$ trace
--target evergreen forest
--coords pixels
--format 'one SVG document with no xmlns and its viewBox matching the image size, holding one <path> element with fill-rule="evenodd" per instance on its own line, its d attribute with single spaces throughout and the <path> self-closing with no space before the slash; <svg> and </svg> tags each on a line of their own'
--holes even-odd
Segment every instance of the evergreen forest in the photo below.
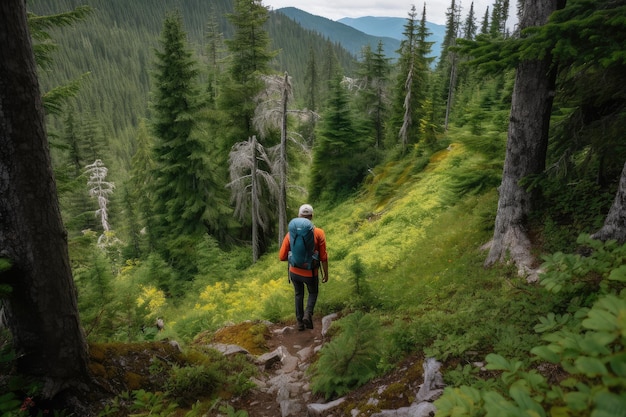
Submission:
<svg viewBox="0 0 626 417">
<path fill-rule="evenodd" d="M 626 140 L 626 0 L 561 0 L 543 23 L 525 25 L 535 8 L 532 2 L 518 1 L 519 26 L 510 27 L 509 0 L 495 0 L 485 11 L 450 0 L 440 56 L 434 56 L 428 28 L 428 3 L 410 7 L 398 50 L 386 51 L 382 42 L 363 46 L 356 56 L 338 39 L 327 38 L 256 0 L 29 0 L 27 6 L 57 193 L 65 228 L 81 323 L 92 354 L 106 347 L 120 351 L 163 340 L 178 342 L 191 366 L 157 370 L 169 378 L 163 387 L 136 386 L 98 409 L 98 415 L 218 416 L 247 414 L 215 405 L 249 391 L 252 372 L 245 364 L 228 362 L 196 347 L 229 324 L 254 323 L 248 335 L 236 335 L 243 346 L 266 322 L 294 325 L 293 288 L 287 278 L 287 265 L 278 260 L 278 247 L 301 203 L 313 204 L 315 225 L 325 230 L 329 254 L 329 281 L 321 286 L 315 315 L 338 314 L 341 318 L 310 372 L 312 389 L 323 399 L 336 399 L 389 372 L 409 356 L 441 360 L 446 388 L 435 404 L 438 416 L 626 416 Z M 25 399 L 40 396 L 42 386 L 12 371 L 14 351 L 0 315 L 0 417 L 35 415 L 43 409 L 24 409 Z M 547 104 L 536 118 L 519 111 L 524 74 L 537 63 L 545 66 L 538 78 L 548 80 Z M 502 220 L 524 231 L 531 263 L 521 262 L 514 245 L 493 256 Z M 507 176 L 521 166 L 530 166 L 514 184 L 522 202 L 507 201 Z M 0 281 L 0 311 L 11 290 Z M 511 144 L 519 138 L 537 144 L 537 150 Z M 507 204 L 522 213 L 518 218 L 504 218 Z M 381 411 L 361 405 L 364 416 Z M 352 340 L 376 341 L 353 347 Z M 0 271 L 10 268 L 0 257 Z"/>
</svg>

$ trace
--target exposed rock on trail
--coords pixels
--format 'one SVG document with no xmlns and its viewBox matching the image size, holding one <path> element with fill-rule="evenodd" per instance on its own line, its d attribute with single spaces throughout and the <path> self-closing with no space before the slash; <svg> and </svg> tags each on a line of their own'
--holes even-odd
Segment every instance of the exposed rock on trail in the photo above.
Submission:
<svg viewBox="0 0 626 417">
<path fill-rule="evenodd" d="M 326 341 L 325 336 L 330 325 L 337 315 L 331 315 L 320 319 L 314 318 L 314 329 L 299 331 L 293 326 L 270 326 L 271 336 L 267 342 L 270 352 L 257 356 L 250 355 L 245 349 L 230 345 L 212 346 L 227 355 L 243 353 L 249 355 L 259 368 L 259 376 L 253 381 L 256 387 L 242 397 L 233 399 L 229 402 L 235 410 L 245 410 L 250 417 L 338 417 L 343 416 L 358 417 L 362 416 L 389 417 L 424 417 L 434 415 L 435 409 L 432 402 L 441 395 L 443 383 L 439 368 L 440 364 L 434 358 L 406 365 L 392 376 L 372 382 L 358 392 L 329 402 L 311 392 L 308 376 L 306 372 L 314 357 Z M 409 377 L 414 380 L 409 384 L 403 383 L 403 387 L 408 393 L 400 393 L 401 401 L 382 400 L 385 396 L 395 395 L 387 392 L 397 390 L 398 381 L 393 381 L 388 378 L 406 378 L 409 371 Z M 420 364 L 423 368 L 423 375 L 415 375 L 419 380 L 412 378 Z M 385 409 L 387 404 L 403 404 L 399 408 Z"/>
</svg>

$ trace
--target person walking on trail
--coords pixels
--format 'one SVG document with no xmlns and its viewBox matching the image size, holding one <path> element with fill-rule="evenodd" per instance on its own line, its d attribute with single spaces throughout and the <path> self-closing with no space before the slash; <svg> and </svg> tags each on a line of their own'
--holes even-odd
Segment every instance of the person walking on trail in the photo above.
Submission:
<svg viewBox="0 0 626 417">
<path fill-rule="evenodd" d="M 310 267 L 303 268 L 293 265 L 290 259 L 292 244 L 290 238 L 290 232 L 288 232 L 284 238 L 280 249 L 279 256 L 280 261 L 290 261 L 289 270 L 289 277 L 294 286 L 295 300 L 295 312 L 298 326 L 298 330 L 302 331 L 306 328 L 313 329 L 313 320 L 312 318 L 319 291 L 319 273 L 321 268 L 323 284 L 328 281 L 328 258 L 327 254 L 325 232 L 320 228 L 311 225 L 313 235 L 314 245 L 312 257 L 313 257 Z M 313 209 L 311 205 L 304 204 L 299 208 L 298 217 L 307 219 L 312 222 L 313 214 Z M 308 292 L 308 296 L 305 310 L 304 299 L 305 285 Z"/>
</svg>

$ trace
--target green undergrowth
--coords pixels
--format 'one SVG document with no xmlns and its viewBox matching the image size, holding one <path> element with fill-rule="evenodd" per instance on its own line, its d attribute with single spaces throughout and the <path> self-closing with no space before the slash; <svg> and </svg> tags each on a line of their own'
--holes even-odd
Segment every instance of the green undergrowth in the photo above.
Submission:
<svg viewBox="0 0 626 417">
<path fill-rule="evenodd" d="M 454 181 L 461 171 L 471 172 L 484 161 L 458 143 L 433 154 L 417 156 L 417 167 L 409 157 L 397 163 L 399 167 L 387 166 L 374 173 L 375 177 L 365 191 L 356 198 L 333 205 L 326 203 L 315 204 L 315 224 L 326 231 L 330 267 L 329 282 L 322 286 L 316 314 L 323 314 L 359 307 L 369 310 L 408 311 L 420 305 L 425 293 L 454 281 L 453 274 L 479 274 L 483 272 L 466 272 L 468 261 L 472 271 L 476 270 L 482 255 L 478 248 L 488 240 L 497 202 L 495 190 L 461 194 L 452 199 Z M 197 277 L 197 289 L 190 298 L 162 313 L 169 317 L 170 336 L 185 340 L 192 339 L 199 330 L 215 330 L 225 323 L 259 319 L 278 321 L 293 320 L 292 286 L 288 283 L 286 264 L 278 261 L 278 248 L 274 247 L 254 265 L 238 272 L 237 280 L 214 281 L 210 278 Z M 393 170 L 394 195 L 383 199 L 378 197 L 376 187 L 385 181 Z M 361 282 L 362 294 L 354 290 L 357 278 Z M 421 159 L 430 161 L 425 171 Z"/>
<path fill-rule="evenodd" d="M 604 243 L 590 239 L 588 235 L 581 235 L 577 242 L 580 247 L 587 249 L 588 255 L 557 253 L 544 257 L 544 273 L 539 280 L 543 293 L 550 295 L 550 308 L 543 314 L 532 314 L 536 318 L 532 331 L 539 339 L 523 349 L 527 354 L 517 355 L 505 354 L 502 349 L 495 349 L 487 355 L 485 369 L 493 373 L 490 378 L 481 378 L 476 369 L 468 365 L 462 371 L 466 379 L 446 389 L 443 396 L 435 402 L 439 416 L 574 416 L 611 417 L 626 416 L 626 400 L 623 394 L 626 389 L 626 308 L 626 245 L 617 245 L 613 242 Z"/>
</svg>

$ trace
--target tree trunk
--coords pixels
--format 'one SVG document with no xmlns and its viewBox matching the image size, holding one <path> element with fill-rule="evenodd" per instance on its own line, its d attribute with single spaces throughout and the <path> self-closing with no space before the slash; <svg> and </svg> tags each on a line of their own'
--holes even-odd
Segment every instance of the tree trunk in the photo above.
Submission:
<svg viewBox="0 0 626 417">
<path fill-rule="evenodd" d="M 18 356 L 17 362 L 18 372 L 44 381 L 43 397 L 51 398 L 65 388 L 81 386 L 90 380 L 88 369 L 88 347 L 80 324 L 75 288 L 71 272 L 65 231 L 62 222 L 51 164 L 31 40 L 28 30 L 24 0 L 5 0 L 0 2 L 0 257 L 11 261 L 10 269 L 0 272 L 0 283 L 11 286 L 11 292 L 5 300 L 7 320 Z"/>
<path fill-rule="evenodd" d="M 281 108 L 282 112 L 281 125 L 281 140 L 279 158 L 279 184 L 278 207 L 278 245 L 280 246 L 287 230 L 287 215 L 286 211 L 287 203 L 287 194 L 286 190 L 287 186 L 287 114 L 288 100 L 291 88 L 289 81 L 288 73 L 285 71 L 282 93 L 282 97 Z"/>
<path fill-rule="evenodd" d="M 626 163 L 625 163 L 621 176 L 615 199 L 605 220 L 603 227 L 592 236 L 592 238 L 604 241 L 611 240 L 615 240 L 619 243 L 622 244 L 626 243 Z"/>
<path fill-rule="evenodd" d="M 258 171 L 257 144 L 256 136 L 251 136 L 252 147 L 251 145 L 252 158 L 251 181 L 251 211 L 252 233 L 252 248 L 253 262 L 256 263 L 259 258 L 259 231 L 258 233 L 259 225 L 259 207 L 258 178 Z"/>
<path fill-rule="evenodd" d="M 547 149 L 549 123 L 553 100 L 556 76 L 555 71 L 550 68 L 551 58 L 549 52 L 543 60 L 528 60 L 520 62 L 517 69 L 511 108 L 506 153 L 493 238 L 485 266 L 490 266 L 497 262 L 514 261 L 521 276 L 526 275 L 531 280 L 535 279 L 533 268 L 534 261 L 531 251 L 531 244 L 527 234 L 527 217 L 531 209 L 532 194 L 520 186 L 520 180 L 530 175 L 541 173 L 544 169 Z M 551 13 L 557 10 L 557 0 L 528 0 L 525 4 L 524 13 L 520 22 L 521 29 L 545 24 Z"/>
</svg>

